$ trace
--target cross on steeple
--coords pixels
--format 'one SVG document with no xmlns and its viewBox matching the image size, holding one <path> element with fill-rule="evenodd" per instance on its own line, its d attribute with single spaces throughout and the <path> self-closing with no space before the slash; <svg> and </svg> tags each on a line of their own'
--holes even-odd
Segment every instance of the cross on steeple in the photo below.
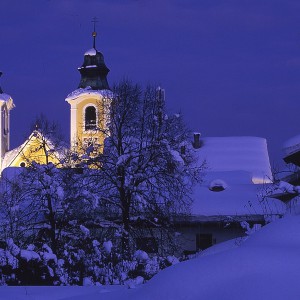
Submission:
<svg viewBox="0 0 300 300">
<path fill-rule="evenodd" d="M 96 23 L 98 22 L 97 17 L 95 17 L 92 19 L 92 23 L 94 23 L 94 30 L 92 34 L 93 38 L 93 48 L 96 49 L 96 43 L 95 45 L 97 33 L 96 30 Z"/>
</svg>

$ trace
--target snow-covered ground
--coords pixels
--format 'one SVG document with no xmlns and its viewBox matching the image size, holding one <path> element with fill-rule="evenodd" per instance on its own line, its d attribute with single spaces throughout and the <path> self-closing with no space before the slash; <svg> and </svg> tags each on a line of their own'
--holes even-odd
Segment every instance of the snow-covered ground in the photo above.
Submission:
<svg viewBox="0 0 300 300">
<path fill-rule="evenodd" d="M 65 300 L 80 299 L 89 300 L 100 299 L 104 299 L 108 292 L 113 292 L 117 290 L 123 290 L 126 288 L 122 286 L 97 287 L 99 286 L 75 287 L 38 287 L 25 286 L 21 287 L 0 287 L 0 299 L 3 300 Z"/>
<path fill-rule="evenodd" d="M 289 216 L 274 222 L 255 233 L 239 246 L 235 243 L 227 242 L 227 247 L 215 246 L 220 248 L 216 252 L 214 248 L 208 249 L 205 256 L 173 266 L 163 271 L 153 278 L 150 282 L 138 289 L 129 291 L 125 294 L 114 293 L 108 295 L 107 299 L 143 299 L 190 300 L 207 299 L 211 300 L 258 299 L 300 299 L 300 288 L 299 284 L 300 276 L 300 216 Z"/>
<path fill-rule="evenodd" d="M 29 300 L 44 299 L 78 300 L 85 299 L 94 300 L 98 299 L 113 300 L 161 299 L 168 300 L 197 300 L 201 299 L 217 300 L 264 299 L 269 300 L 284 299 L 295 300 L 300 298 L 300 216 L 287 216 L 262 228 L 244 241 L 236 240 L 217 245 L 204 251 L 198 258 L 169 267 L 154 277 L 147 284 L 139 286 L 135 289 L 127 289 L 123 287 L 35 287 L 19 287 L 15 288 L 9 287 L 1 287 L 0 292 L 0 300 L 16 300 L 25 299 Z"/>
</svg>

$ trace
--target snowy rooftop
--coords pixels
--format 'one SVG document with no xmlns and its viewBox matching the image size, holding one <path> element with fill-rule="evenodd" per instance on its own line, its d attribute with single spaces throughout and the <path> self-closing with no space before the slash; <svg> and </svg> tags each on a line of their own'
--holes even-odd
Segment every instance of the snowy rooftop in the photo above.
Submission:
<svg viewBox="0 0 300 300">
<path fill-rule="evenodd" d="M 100 95 L 105 98 L 111 98 L 113 94 L 110 90 L 94 90 L 90 87 L 85 87 L 87 88 L 80 88 L 75 90 L 67 96 L 66 101 L 73 100 L 74 100 L 80 96 L 85 94 L 88 95 L 96 95 L 94 94 Z"/>
<path fill-rule="evenodd" d="M 7 102 L 8 101 L 11 99 L 11 96 L 7 94 L 3 93 L 0 93 L 0 100 Z"/>
<path fill-rule="evenodd" d="M 2 163 L 1 170 L 2 172 L 5 168 L 9 167 L 15 157 L 20 153 L 23 148 L 25 144 L 24 142 L 23 144 L 5 153 Z"/>
<path fill-rule="evenodd" d="M 213 137 L 201 138 L 202 145 L 199 149 L 195 149 L 198 157 L 198 163 L 201 164 L 205 159 L 207 167 L 206 173 L 215 172 L 223 172 L 222 176 L 231 176 L 226 172 L 239 171 L 244 171 L 249 173 L 250 179 L 253 183 L 271 182 L 272 176 L 268 153 L 266 140 L 264 138 L 254 137 L 243 137 Z M 244 182 L 248 184 L 248 179 Z"/>
<path fill-rule="evenodd" d="M 11 173 L 9 170 L 6 170 L 7 174 L 12 175 L 12 178 L 16 171 L 12 169 L 16 169 L 14 168 L 9 168 L 15 159 L 19 154 L 22 154 L 22 152 L 28 143 L 29 143 L 35 138 L 39 138 L 40 134 L 38 130 L 34 130 L 26 140 L 19 146 L 5 153 L 2 163 L 0 173 L 5 169 L 11 169 Z M 58 157 L 64 153 L 65 149 L 65 145 L 61 146 L 54 146 L 52 141 L 50 139 L 43 137 L 44 141 L 45 140 L 46 144 L 50 149 L 54 149 L 55 147 L 55 153 Z M 22 168 L 17 168 L 20 169 Z"/>
<path fill-rule="evenodd" d="M 94 48 L 92 48 L 88 50 L 84 53 L 84 56 L 89 55 L 90 56 L 94 56 L 98 53 L 97 52 Z"/>
<path fill-rule="evenodd" d="M 194 216 L 228 216 L 259 215 L 272 215 L 283 214 L 285 211 L 285 205 L 280 201 L 276 199 L 262 199 L 262 195 L 265 187 L 264 185 L 244 184 L 231 184 L 225 181 L 226 185 L 224 191 L 214 191 L 210 190 L 210 185 L 208 184 L 199 185 L 194 188 L 193 199 L 194 200 L 191 209 L 191 214 Z"/>
<path fill-rule="evenodd" d="M 204 160 L 206 163 L 206 169 L 204 170 L 203 181 L 194 188 L 192 197 L 194 201 L 191 210 L 191 214 L 198 217 L 205 216 L 231 216 L 254 215 L 265 215 L 282 214 L 285 210 L 285 205 L 276 199 L 270 199 L 262 201 L 262 194 L 266 184 L 270 183 L 272 178 L 266 140 L 258 137 L 208 137 L 206 138 L 201 138 L 201 147 L 194 150 L 198 158 L 199 166 Z"/>
<path fill-rule="evenodd" d="M 299 151 L 300 151 L 300 135 L 298 135 L 296 136 L 291 138 L 284 143 L 283 148 L 284 151 L 286 155 L 290 155 Z"/>
<path fill-rule="evenodd" d="M 3 93 L 0 93 L 0 102 L 5 102 L 8 109 L 10 110 L 14 108 L 15 106 L 13 102 L 13 100 L 11 96 L 7 94 Z"/>
</svg>

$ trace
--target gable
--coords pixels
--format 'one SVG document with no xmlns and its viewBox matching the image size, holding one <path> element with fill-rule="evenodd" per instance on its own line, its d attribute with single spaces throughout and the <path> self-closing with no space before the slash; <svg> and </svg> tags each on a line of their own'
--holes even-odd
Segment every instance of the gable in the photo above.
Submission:
<svg viewBox="0 0 300 300">
<path fill-rule="evenodd" d="M 4 157 L 2 169 L 9 167 L 20 167 L 27 166 L 34 161 L 40 164 L 46 164 L 50 162 L 58 166 L 60 162 L 59 159 L 59 154 L 54 148 L 51 142 L 44 137 L 37 131 L 35 130 L 24 143 L 20 146 L 6 153 Z"/>
</svg>

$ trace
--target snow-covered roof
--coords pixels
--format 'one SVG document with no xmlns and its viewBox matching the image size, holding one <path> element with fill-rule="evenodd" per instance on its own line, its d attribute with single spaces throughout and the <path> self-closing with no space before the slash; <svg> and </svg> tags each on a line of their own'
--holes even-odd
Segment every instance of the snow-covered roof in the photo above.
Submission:
<svg viewBox="0 0 300 300">
<path fill-rule="evenodd" d="M 14 102 L 13 104 L 13 100 L 11 96 L 5 93 L 0 93 L 0 102 L 5 102 L 7 107 L 9 110 L 15 107 Z"/>
<path fill-rule="evenodd" d="M 30 135 L 25 141 L 24 143 L 17 147 L 5 153 L 2 163 L 1 167 L 1 171 L 2 171 L 6 168 L 11 167 L 11 165 L 17 156 L 20 155 L 25 148 L 28 143 L 35 138 L 40 138 L 41 136 L 40 132 L 38 130 L 34 130 Z M 50 150 L 55 148 L 55 155 L 59 158 L 60 155 L 62 155 L 65 149 L 62 147 L 59 148 L 54 146 L 51 140 L 45 137 L 42 138 L 45 139 L 47 146 Z"/>
<path fill-rule="evenodd" d="M 81 88 L 77 89 L 72 92 L 67 96 L 66 101 L 73 100 L 77 99 L 79 96 L 86 95 L 100 95 L 105 98 L 111 98 L 113 95 L 112 91 L 108 90 L 94 90 L 90 87 L 85 87 L 87 88 Z"/>
<path fill-rule="evenodd" d="M 283 146 L 283 149 L 286 155 L 290 155 L 299 151 L 300 151 L 300 135 L 296 135 L 298 136 L 295 136 L 286 141 Z"/>
<path fill-rule="evenodd" d="M 28 141 L 26 140 L 23 144 L 5 153 L 2 163 L 1 169 L 3 170 L 8 167 L 9 167 L 12 162 L 17 156 L 25 146 Z"/>
<path fill-rule="evenodd" d="M 0 93 L 0 100 L 7 102 L 8 101 L 11 99 L 11 96 L 7 94 L 3 93 Z"/>
<path fill-rule="evenodd" d="M 226 216 L 267 215 L 282 214 L 285 210 L 285 205 L 280 200 L 274 199 L 269 199 L 262 201 L 262 195 L 267 184 L 270 184 L 272 177 L 266 141 L 264 138 L 254 137 L 209 137 L 200 139 L 201 147 L 194 150 L 197 157 L 197 162 L 200 166 L 205 160 L 206 165 L 203 174 L 203 179 L 201 183 L 196 185 L 192 195 L 193 203 L 191 209 L 191 214 L 198 217 L 205 216 Z"/>
<path fill-rule="evenodd" d="M 85 66 L 85 68 L 95 68 L 99 66 L 96 65 L 89 65 Z"/>
<path fill-rule="evenodd" d="M 210 190 L 210 185 L 208 184 L 197 185 L 194 189 L 193 196 L 193 203 L 191 209 L 191 216 L 228 216 L 259 215 L 269 215 L 284 214 L 286 205 L 279 200 L 267 198 L 263 200 L 261 195 L 264 193 L 265 185 L 243 184 L 232 184 L 225 182 L 227 186 L 223 191 L 214 191 Z"/>
<path fill-rule="evenodd" d="M 226 176 L 232 176 L 227 172 L 240 171 L 248 172 L 253 183 L 271 182 L 272 176 L 267 147 L 266 139 L 257 137 L 240 136 L 242 137 L 211 137 L 201 138 L 201 147 L 198 149 L 194 149 L 198 158 L 198 163 L 200 164 L 204 161 L 206 161 L 207 170 L 205 170 L 206 173 L 213 172 L 222 172 L 222 174 L 225 178 L 219 178 L 227 180 Z"/>
<path fill-rule="evenodd" d="M 93 48 L 92 48 L 88 50 L 84 53 L 85 57 L 87 55 L 91 56 L 95 56 L 97 53 L 97 51 Z"/>
</svg>

